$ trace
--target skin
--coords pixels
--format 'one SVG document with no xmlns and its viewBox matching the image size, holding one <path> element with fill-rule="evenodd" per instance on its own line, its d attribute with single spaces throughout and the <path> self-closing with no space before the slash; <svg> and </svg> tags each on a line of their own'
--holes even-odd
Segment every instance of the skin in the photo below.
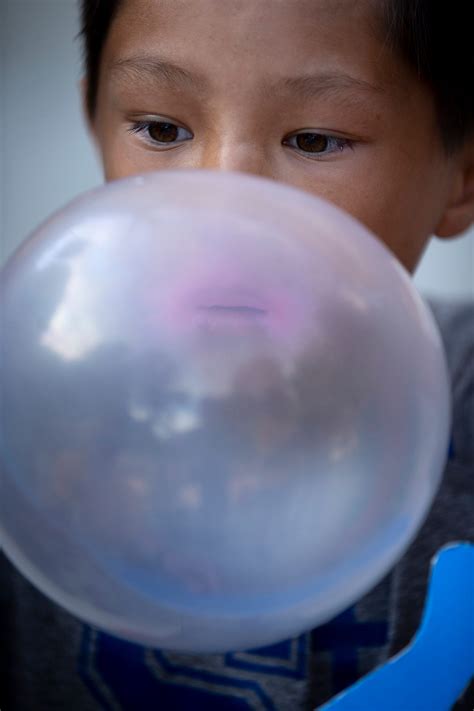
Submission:
<svg viewBox="0 0 474 711">
<path fill-rule="evenodd" d="M 474 141 L 466 142 L 462 149 L 448 156 L 442 144 L 431 94 L 404 62 L 387 47 L 370 0 L 150 0 L 126 0 L 111 27 L 102 55 L 96 113 L 87 118 L 108 180 L 157 169 L 196 168 L 242 171 L 281 181 L 326 198 L 355 216 L 378 236 L 409 271 L 413 272 L 432 234 L 448 238 L 465 230 L 474 220 Z"/>
</svg>

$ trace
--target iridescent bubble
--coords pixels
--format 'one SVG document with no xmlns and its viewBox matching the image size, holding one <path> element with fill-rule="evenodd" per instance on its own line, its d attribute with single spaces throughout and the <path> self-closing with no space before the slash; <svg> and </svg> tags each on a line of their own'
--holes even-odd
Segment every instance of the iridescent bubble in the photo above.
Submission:
<svg viewBox="0 0 474 711">
<path fill-rule="evenodd" d="M 432 317 L 397 259 L 357 221 L 323 200 L 282 184 L 243 174 L 192 170 L 152 173 L 111 183 L 78 199 L 48 220 L 11 258 L 2 273 L 2 384 L 0 542 L 10 560 L 41 590 L 78 617 L 112 633 L 148 645 L 193 652 L 245 649 L 284 639 L 328 620 L 375 585 L 404 551 L 422 523 L 438 485 L 446 456 L 450 420 L 448 379 L 441 341 Z"/>
</svg>

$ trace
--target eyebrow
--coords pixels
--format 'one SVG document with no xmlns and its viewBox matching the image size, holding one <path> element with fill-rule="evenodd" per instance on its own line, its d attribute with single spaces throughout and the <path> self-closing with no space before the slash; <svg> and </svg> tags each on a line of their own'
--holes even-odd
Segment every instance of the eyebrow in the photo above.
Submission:
<svg viewBox="0 0 474 711">
<path fill-rule="evenodd" d="M 279 79 L 272 85 L 268 84 L 262 88 L 269 93 L 282 92 L 289 93 L 301 100 L 317 99 L 327 95 L 340 95 L 352 92 L 371 94 L 380 94 L 385 91 L 380 85 L 374 84 L 340 71 L 326 71 L 292 77 L 284 77 Z M 119 78 L 124 75 L 135 81 L 144 76 L 156 81 L 163 81 L 177 88 L 193 88 L 203 92 L 208 86 L 208 81 L 203 74 L 186 69 L 167 59 L 153 55 L 140 55 L 116 60 L 111 66 L 111 74 L 113 78 Z"/>
<path fill-rule="evenodd" d="M 178 65 L 171 61 L 155 56 L 137 56 L 116 60 L 111 66 L 111 74 L 113 78 L 127 75 L 132 79 L 140 78 L 144 75 L 156 81 L 163 80 L 179 88 L 193 87 L 199 89 L 203 89 L 207 86 L 207 82 L 204 76 L 196 72 L 192 72 Z"/>
<path fill-rule="evenodd" d="M 275 84 L 275 89 L 280 90 L 287 91 L 297 95 L 301 99 L 312 99 L 319 98 L 325 95 L 331 95 L 342 94 L 348 92 L 362 92 L 372 94 L 382 94 L 384 90 L 381 85 L 373 84 L 340 71 L 328 71 L 315 74 L 309 74 L 296 77 L 290 77 L 281 79 Z"/>
</svg>

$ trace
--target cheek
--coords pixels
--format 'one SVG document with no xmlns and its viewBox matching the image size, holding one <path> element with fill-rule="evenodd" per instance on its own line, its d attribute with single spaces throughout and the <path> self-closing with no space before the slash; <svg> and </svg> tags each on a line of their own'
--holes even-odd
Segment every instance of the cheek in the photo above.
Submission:
<svg viewBox="0 0 474 711">
<path fill-rule="evenodd" d="M 444 181 L 445 167 L 438 143 L 437 134 L 424 129 L 431 124 L 428 116 L 424 123 L 419 118 L 412 128 L 408 124 L 387 126 L 372 143 L 355 145 L 354 152 L 336 164 L 326 163 L 311 170 L 306 168 L 302 187 L 329 200 L 352 215 L 370 229 L 390 250 L 409 271 L 413 271 L 427 243 L 439 220 L 445 198 Z"/>
<path fill-rule="evenodd" d="M 141 172 L 141 166 L 136 163 L 137 154 L 130 151 L 130 142 L 127 140 L 128 136 L 123 126 L 119 125 L 119 122 L 105 110 L 98 111 L 96 126 L 96 138 L 100 152 L 103 169 L 106 180 L 113 180 L 129 176 L 130 175 Z"/>
<path fill-rule="evenodd" d="M 102 149 L 102 159 L 104 171 L 107 180 L 113 180 L 129 176 L 140 173 L 144 173 L 156 168 L 147 157 L 146 155 L 136 150 L 132 150 L 129 142 L 117 131 L 109 133 L 101 143 Z"/>
<path fill-rule="evenodd" d="M 430 234 L 430 229 L 425 211 L 417 209 L 419 191 L 410 188 L 406 182 L 394 180 L 394 175 L 389 180 L 374 170 L 361 171 L 358 175 L 350 174 L 343 179 L 331 180 L 331 175 L 327 175 L 325 181 L 304 180 L 299 187 L 326 199 L 352 215 L 373 232 L 405 267 L 410 272 L 414 270 Z"/>
<path fill-rule="evenodd" d="M 360 201 L 350 212 L 374 233 L 377 238 L 382 242 L 403 265 L 410 273 L 414 270 L 429 237 L 429 231 L 426 227 L 426 222 L 416 210 L 416 204 L 411 204 L 411 200 L 407 202 L 402 199 L 406 196 L 396 191 L 384 193 L 380 191 L 370 196 L 366 201 Z"/>
<path fill-rule="evenodd" d="M 427 221 L 416 209 L 416 205 L 402 204 L 399 200 L 397 194 L 393 194 L 377 203 L 374 199 L 365 211 L 361 209 L 358 215 L 354 210 L 354 215 L 373 232 L 376 236 L 392 253 L 410 273 L 414 271 L 430 235 L 430 230 L 427 226 Z"/>
</svg>

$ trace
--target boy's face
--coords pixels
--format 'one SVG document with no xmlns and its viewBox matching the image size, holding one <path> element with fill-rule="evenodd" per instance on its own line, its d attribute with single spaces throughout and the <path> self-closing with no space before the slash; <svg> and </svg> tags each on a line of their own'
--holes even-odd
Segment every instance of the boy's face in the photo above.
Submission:
<svg viewBox="0 0 474 711">
<path fill-rule="evenodd" d="M 442 148 L 432 97 L 408 67 L 384 45 L 382 29 L 372 7 L 380 3 L 362 0 L 125 0 L 111 28 L 103 53 L 96 112 L 92 128 L 101 151 L 107 180 L 161 168 L 209 168 L 250 172 L 291 184 L 335 202 L 371 228 L 412 272 L 430 235 L 438 229 L 454 182 L 454 160 L 447 158 Z"/>
</svg>

